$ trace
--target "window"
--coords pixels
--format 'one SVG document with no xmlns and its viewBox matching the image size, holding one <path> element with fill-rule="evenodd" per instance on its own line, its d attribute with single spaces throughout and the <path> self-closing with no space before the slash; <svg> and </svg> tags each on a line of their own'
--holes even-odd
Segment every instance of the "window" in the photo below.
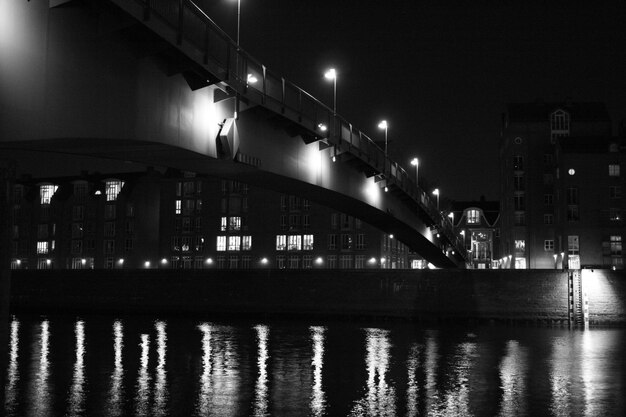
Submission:
<svg viewBox="0 0 626 417">
<path fill-rule="evenodd" d="M 287 196 L 283 195 L 281 195 L 280 200 L 280 205 L 281 211 L 286 211 L 287 205 Z"/>
<path fill-rule="evenodd" d="M 115 236 L 115 223 L 113 222 L 105 222 L 104 227 L 104 236 L 109 237 Z"/>
<path fill-rule="evenodd" d="M 567 220 L 570 222 L 580 221 L 579 214 L 579 210 L 577 205 L 569 205 L 567 208 Z"/>
<path fill-rule="evenodd" d="M 171 241 L 171 247 L 172 251 L 180 251 L 181 248 L 180 237 L 176 236 L 172 236 Z"/>
<path fill-rule="evenodd" d="M 578 203 L 578 189 L 574 187 L 570 187 L 566 189 L 566 200 L 568 205 L 577 205 Z"/>
<path fill-rule="evenodd" d="M 340 258 L 340 266 L 339 264 L 340 269 L 351 269 L 352 267 L 352 256 L 350 255 L 341 255 Z"/>
<path fill-rule="evenodd" d="M 216 250 L 219 251 L 225 251 L 226 249 L 226 236 L 217 236 Z"/>
<path fill-rule="evenodd" d="M 364 250 L 365 248 L 365 235 L 363 234 L 357 234 L 356 247 L 357 250 Z"/>
<path fill-rule="evenodd" d="M 575 235 L 569 235 L 568 238 L 568 254 L 571 255 L 579 255 L 579 236 Z"/>
<path fill-rule="evenodd" d="M 276 267 L 279 269 L 285 269 L 286 267 L 286 257 L 283 255 L 278 255 L 276 258 Z"/>
<path fill-rule="evenodd" d="M 522 257 L 525 253 L 525 240 L 515 240 L 515 251 L 516 255 L 522 255 Z"/>
<path fill-rule="evenodd" d="M 525 218 L 526 220 L 525 212 L 521 211 L 518 211 L 514 213 L 514 224 L 517 225 L 525 225 L 526 223 Z"/>
<path fill-rule="evenodd" d="M 40 204 L 44 205 L 45 204 L 49 204 L 51 203 L 51 199 L 54 194 L 58 188 L 58 185 L 47 184 L 45 185 L 41 185 L 40 188 Z"/>
<path fill-rule="evenodd" d="M 619 177 L 620 175 L 620 165 L 618 164 L 609 164 L 608 168 L 609 170 L 609 176 L 615 177 Z"/>
<path fill-rule="evenodd" d="M 229 220 L 229 230 L 232 231 L 237 231 L 241 230 L 242 222 L 242 218 L 237 216 L 235 217 L 230 217 Z"/>
<path fill-rule="evenodd" d="M 86 182 L 80 181 L 82 182 L 78 182 L 74 183 L 74 196 L 76 200 L 80 202 L 84 202 L 86 198 L 88 189 L 88 185 Z"/>
<path fill-rule="evenodd" d="M 310 215 L 308 214 L 304 214 L 302 217 L 302 223 L 303 229 L 308 230 L 310 227 Z"/>
<path fill-rule="evenodd" d="M 331 228 L 333 229 L 337 229 L 338 225 L 338 214 L 336 213 L 332 213 L 331 216 Z"/>
<path fill-rule="evenodd" d="M 37 235 L 38 239 L 42 240 L 48 238 L 48 224 L 39 224 L 38 227 L 37 231 Z"/>
<path fill-rule="evenodd" d="M 281 215 L 280 218 L 280 229 L 283 230 L 287 230 L 287 216 L 285 215 Z"/>
<path fill-rule="evenodd" d="M 82 221 L 84 218 L 84 206 L 73 206 L 72 209 L 72 220 L 75 221 Z"/>
<path fill-rule="evenodd" d="M 337 256 L 335 255 L 329 255 L 328 258 L 328 267 L 329 269 L 333 269 L 337 268 Z"/>
<path fill-rule="evenodd" d="M 514 196 L 514 209 L 517 211 L 521 211 L 525 210 L 525 199 L 523 194 L 519 194 Z"/>
<path fill-rule="evenodd" d="M 292 251 L 295 250 L 301 250 L 302 248 L 302 240 L 300 235 L 289 235 L 288 238 L 288 250 Z"/>
<path fill-rule="evenodd" d="M 612 199 L 617 199 L 621 198 L 622 194 L 621 190 L 621 186 L 609 186 L 609 197 Z"/>
<path fill-rule="evenodd" d="M 622 254 L 622 241 L 621 236 L 611 235 L 610 238 L 610 252 L 612 256 L 621 256 Z"/>
<path fill-rule="evenodd" d="M 523 156 L 518 155 L 514 155 L 516 156 L 513 156 L 513 167 L 515 171 L 522 171 L 523 169 Z"/>
<path fill-rule="evenodd" d="M 241 250 L 245 251 L 250 250 L 251 250 L 252 242 L 252 236 L 243 236 L 242 239 L 242 243 Z"/>
<path fill-rule="evenodd" d="M 289 206 L 290 210 L 300 210 L 301 205 L 301 201 L 299 197 L 293 196 L 289 196 Z"/>
<path fill-rule="evenodd" d="M 195 185 L 193 181 L 187 181 L 183 183 L 183 195 L 185 196 L 189 196 L 195 193 Z"/>
<path fill-rule="evenodd" d="M 548 206 L 552 206 L 554 203 L 554 198 L 553 194 L 544 194 L 544 205 Z"/>
<path fill-rule="evenodd" d="M 355 266 L 354 264 L 355 269 L 363 269 L 365 266 L 365 255 L 356 255 L 355 258 Z"/>
<path fill-rule="evenodd" d="M 313 248 L 314 236 L 311 234 L 307 234 L 309 235 L 303 235 L 303 250 L 313 250 Z"/>
<path fill-rule="evenodd" d="M 182 231 L 185 233 L 189 233 L 191 230 L 191 221 L 190 217 L 183 217 L 182 220 Z"/>
<path fill-rule="evenodd" d="M 276 250 L 282 251 L 286 250 L 286 235 L 277 235 L 276 238 Z"/>
<path fill-rule="evenodd" d="M 241 247 L 241 237 L 239 236 L 229 236 L 228 239 L 228 250 L 231 251 L 239 251 Z"/>
<path fill-rule="evenodd" d="M 200 252 L 204 250 L 204 243 L 205 241 L 203 236 L 196 236 L 195 239 L 195 251 Z"/>
<path fill-rule="evenodd" d="M 108 204 L 106 205 L 105 206 L 105 214 L 104 212 L 105 219 L 115 219 L 116 217 L 116 206 L 113 204 Z"/>
<path fill-rule="evenodd" d="M 230 257 L 229 255 L 229 269 L 238 269 L 239 265 L 239 257 L 235 255 L 231 255 Z"/>
<path fill-rule="evenodd" d="M 544 213 L 544 224 L 549 225 L 553 224 L 554 220 L 554 218 L 553 214 L 546 213 L 545 215 Z"/>
<path fill-rule="evenodd" d="M 115 241 L 110 239 L 106 240 L 104 240 L 104 253 L 107 254 L 113 254 L 115 251 Z"/>
<path fill-rule="evenodd" d="M 300 227 L 300 215 L 296 214 L 293 214 L 289 215 L 289 230 L 293 230 L 301 228 Z"/>
<path fill-rule="evenodd" d="M 175 203 L 175 214 L 181 214 L 182 212 L 182 200 L 176 200 Z"/>
<path fill-rule="evenodd" d="M 115 201 L 117 198 L 124 184 L 124 182 L 120 180 L 107 180 L 105 183 L 106 201 Z"/>
<path fill-rule="evenodd" d="M 288 264 L 289 269 L 297 269 L 299 268 L 300 258 L 301 257 L 293 255 L 289 257 L 289 266 Z"/>
<path fill-rule="evenodd" d="M 303 210 L 309 210 L 310 208 L 310 203 L 308 199 L 302 199 L 302 204 Z"/>
<path fill-rule="evenodd" d="M 525 183 L 524 182 L 524 178 L 523 174 L 515 174 L 514 179 L 514 191 L 524 191 L 524 187 Z"/>
<path fill-rule="evenodd" d="M 337 235 L 335 234 L 329 234 L 328 237 L 328 249 L 331 250 L 336 250 L 337 246 Z"/>
<path fill-rule="evenodd" d="M 221 217 L 220 224 L 220 231 L 226 231 L 227 229 L 228 220 L 227 217 Z"/>
<path fill-rule="evenodd" d="M 126 238 L 125 241 L 125 248 L 124 248 L 126 252 L 132 251 L 133 247 L 134 247 L 134 243 L 132 238 Z"/>
<path fill-rule="evenodd" d="M 250 269 L 251 265 L 251 258 L 249 255 L 245 255 L 241 257 L 241 266 L 239 266 L 243 269 Z"/>
<path fill-rule="evenodd" d="M 128 234 L 133 234 L 134 232 L 134 221 L 132 220 L 127 220 L 125 223 L 125 232 Z"/>
<path fill-rule="evenodd" d="M 304 255 L 302 261 L 302 268 L 304 269 L 308 269 L 312 268 L 313 264 L 313 259 L 312 255 Z"/>
<path fill-rule="evenodd" d="M 183 215 L 192 215 L 195 209 L 195 200 L 187 199 L 184 200 L 183 209 Z"/>
<path fill-rule="evenodd" d="M 344 250 L 351 250 L 353 242 L 351 234 L 342 234 L 341 237 L 341 249 Z"/>
<path fill-rule="evenodd" d="M 49 251 L 49 242 L 45 241 L 38 241 L 37 244 L 37 254 L 47 254 Z"/>
<path fill-rule="evenodd" d="M 568 113 L 564 111 L 559 109 L 550 115 L 551 139 L 551 143 L 556 143 L 557 139 L 569 136 L 570 124 L 570 118 Z"/>
<path fill-rule="evenodd" d="M 476 209 L 469 209 L 471 210 L 467 210 L 467 224 L 479 224 L 480 222 L 480 211 Z"/>
<path fill-rule="evenodd" d="M 181 250 L 184 252 L 186 252 L 190 251 L 192 244 L 192 237 L 188 236 L 183 236 L 181 240 L 182 244 L 181 246 Z"/>
<path fill-rule="evenodd" d="M 554 251 L 554 240 L 544 240 L 544 251 Z"/>
<path fill-rule="evenodd" d="M 612 221 L 620 221 L 621 219 L 621 209 L 617 208 L 610 208 L 609 211 L 609 220 Z"/>
</svg>

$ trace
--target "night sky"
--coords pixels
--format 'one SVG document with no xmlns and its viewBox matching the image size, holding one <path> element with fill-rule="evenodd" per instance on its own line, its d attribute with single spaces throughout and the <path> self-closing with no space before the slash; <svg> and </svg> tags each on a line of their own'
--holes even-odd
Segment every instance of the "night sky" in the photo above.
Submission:
<svg viewBox="0 0 626 417">
<path fill-rule="evenodd" d="M 498 144 L 502 113 L 507 102 L 552 101 L 600 101 L 606 103 L 615 125 L 626 116 L 626 1 L 577 2 L 543 1 L 514 2 L 502 1 L 458 2 L 443 1 L 296 0 L 241 0 L 241 46 L 271 70 L 283 76 L 332 107 L 332 84 L 323 78 L 324 69 L 334 66 L 338 71 L 338 113 L 374 139 L 382 140 L 383 132 L 376 127 L 380 120 L 388 119 L 391 157 L 408 168 L 410 158 L 420 157 L 420 177 L 442 190 L 442 199 L 473 200 L 483 195 L 492 201 L 498 198 Z M 237 0 L 200 0 L 212 18 L 232 37 L 236 38 Z"/>
</svg>

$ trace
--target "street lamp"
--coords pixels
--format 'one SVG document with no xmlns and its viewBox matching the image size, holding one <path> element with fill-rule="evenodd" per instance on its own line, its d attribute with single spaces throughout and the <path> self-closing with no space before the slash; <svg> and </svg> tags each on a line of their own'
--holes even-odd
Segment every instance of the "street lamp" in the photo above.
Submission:
<svg viewBox="0 0 626 417">
<path fill-rule="evenodd" d="M 387 142 L 388 123 L 387 124 L 386 120 L 382 120 L 378 125 L 379 128 L 384 130 L 385 134 L 385 147 L 384 152 L 385 150 L 385 156 L 387 156 L 387 148 L 388 140 Z"/>
<path fill-rule="evenodd" d="M 434 189 L 436 190 L 433 190 L 432 194 L 436 196 L 437 206 L 438 211 L 439 209 L 439 195 L 440 193 L 438 188 Z"/>
<path fill-rule="evenodd" d="M 336 108 L 337 86 L 337 72 L 334 68 L 330 68 L 325 72 L 324 77 L 329 80 L 333 81 L 333 115 L 336 116 Z"/>
<path fill-rule="evenodd" d="M 240 27 L 241 7 L 241 0 L 237 0 L 237 36 L 236 38 L 237 48 L 239 51 L 240 41 Z"/>
<path fill-rule="evenodd" d="M 419 188 L 418 179 L 418 174 L 419 162 L 418 158 L 413 158 L 411 161 L 411 165 L 415 166 L 415 180 L 416 186 L 418 186 Z"/>
</svg>

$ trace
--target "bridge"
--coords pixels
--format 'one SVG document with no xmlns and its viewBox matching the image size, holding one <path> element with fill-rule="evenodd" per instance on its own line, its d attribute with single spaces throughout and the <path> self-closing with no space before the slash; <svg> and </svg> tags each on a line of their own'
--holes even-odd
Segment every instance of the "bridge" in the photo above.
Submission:
<svg viewBox="0 0 626 417">
<path fill-rule="evenodd" d="M 0 1 L 0 150 L 9 157 L 12 150 L 36 150 L 136 162 L 210 174 L 302 196 L 354 216 L 394 236 L 437 267 L 464 267 L 467 254 L 450 223 L 423 189 L 369 137 L 298 86 L 271 71 L 244 51 L 191 0 L 51 0 L 47 1 Z"/>
</svg>

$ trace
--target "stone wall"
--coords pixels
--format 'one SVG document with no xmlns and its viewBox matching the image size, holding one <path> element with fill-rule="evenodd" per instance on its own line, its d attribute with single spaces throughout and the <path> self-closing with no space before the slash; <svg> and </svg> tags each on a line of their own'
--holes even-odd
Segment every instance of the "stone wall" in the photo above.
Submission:
<svg viewBox="0 0 626 417">
<path fill-rule="evenodd" d="M 568 323 L 567 274 L 552 270 L 419 270 L 250 270 L 246 271 L 210 270 L 71 270 L 36 271 L 15 271 L 12 283 L 12 311 L 137 313 L 142 312 L 212 314 L 343 316 L 366 317 L 393 317 L 422 320 L 484 320 Z M 625 324 L 626 274 L 612 271 L 583 271 L 583 286 L 589 302 L 591 323 L 596 324 Z"/>
</svg>

